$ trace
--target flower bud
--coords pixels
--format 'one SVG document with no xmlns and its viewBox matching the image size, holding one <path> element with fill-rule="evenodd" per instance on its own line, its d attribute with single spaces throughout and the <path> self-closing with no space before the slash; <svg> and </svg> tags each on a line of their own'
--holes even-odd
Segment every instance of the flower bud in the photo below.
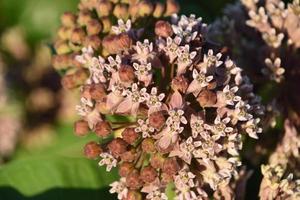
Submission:
<svg viewBox="0 0 300 200">
<path fill-rule="evenodd" d="M 93 19 L 90 11 L 88 10 L 81 10 L 78 15 L 78 19 L 77 20 L 78 24 L 82 26 L 86 26 L 90 20 L 91 21 Z"/>
<path fill-rule="evenodd" d="M 99 35 L 90 35 L 92 36 L 87 36 L 84 42 L 84 46 L 91 46 L 94 50 L 98 50 L 99 49 L 101 45 L 101 41 L 99 37 L 97 36 Z"/>
<path fill-rule="evenodd" d="M 106 97 L 106 92 L 102 84 L 100 82 L 99 84 L 95 84 L 91 85 L 90 89 L 89 91 L 92 99 L 97 100 L 101 100 Z"/>
<path fill-rule="evenodd" d="M 94 130 L 97 136 L 102 137 L 107 137 L 110 133 L 111 135 L 112 129 L 109 123 L 105 121 L 100 121 L 102 122 L 98 122 L 95 127 L 95 130 Z"/>
<path fill-rule="evenodd" d="M 121 160 L 125 162 L 132 162 L 136 159 L 137 155 L 136 151 L 134 149 L 130 149 L 132 150 L 127 151 L 121 155 Z"/>
<path fill-rule="evenodd" d="M 122 154 L 126 152 L 127 147 L 127 143 L 122 139 L 121 138 L 117 138 L 113 140 L 108 144 L 108 148 L 111 153 L 114 157 L 118 157 Z"/>
<path fill-rule="evenodd" d="M 79 120 L 75 122 L 74 127 L 74 131 L 77 136 L 84 136 L 88 134 L 90 130 L 89 131 L 89 126 L 87 122 L 88 121 L 83 120 Z"/>
<path fill-rule="evenodd" d="M 134 144 L 137 140 L 139 138 L 139 134 L 135 132 L 134 128 L 125 128 L 125 129 L 122 133 L 122 138 L 129 144 Z"/>
<path fill-rule="evenodd" d="M 100 17 L 104 17 L 109 16 L 113 8 L 113 6 L 111 2 L 107 0 L 103 0 L 98 2 L 97 1 L 96 9 L 97 15 Z"/>
<path fill-rule="evenodd" d="M 104 17 L 102 18 L 101 19 L 101 23 L 102 21 L 103 28 L 102 32 L 105 33 L 111 32 L 110 31 L 112 25 L 110 19 L 108 17 Z"/>
<path fill-rule="evenodd" d="M 179 170 L 180 168 L 178 162 L 177 163 L 176 158 L 170 158 L 166 159 L 163 165 L 162 171 L 167 174 L 172 176 L 176 174 Z"/>
<path fill-rule="evenodd" d="M 99 34 L 102 30 L 102 26 L 100 22 L 98 20 L 94 19 L 92 20 L 90 20 L 87 24 L 87 31 L 88 35 L 94 35 Z"/>
<path fill-rule="evenodd" d="M 166 173 L 162 173 L 161 176 L 161 184 L 166 185 L 173 181 L 173 175 L 170 175 Z"/>
<path fill-rule="evenodd" d="M 57 41 L 54 45 L 54 47 L 56 51 L 57 54 L 59 55 L 66 54 L 71 52 L 71 49 L 66 41 Z"/>
<path fill-rule="evenodd" d="M 113 14 L 119 19 L 127 20 L 129 17 L 128 7 L 124 4 L 116 4 L 116 5 L 113 11 Z"/>
<path fill-rule="evenodd" d="M 109 35 L 104 38 L 102 44 L 105 50 L 109 52 L 108 53 L 112 54 L 116 54 L 131 47 L 132 41 L 132 40 L 127 33 L 121 33 L 123 34 L 115 35 Z"/>
<path fill-rule="evenodd" d="M 71 36 L 72 30 L 72 28 L 66 27 L 60 27 L 58 31 L 58 37 L 63 40 L 69 40 Z"/>
<path fill-rule="evenodd" d="M 53 56 L 52 60 L 52 64 L 53 66 L 56 70 L 60 70 L 68 68 L 69 67 L 68 63 L 69 64 L 68 56 L 63 54 L 64 55 L 57 55 Z"/>
<path fill-rule="evenodd" d="M 91 85 L 87 84 L 85 85 L 83 85 L 81 89 L 81 95 L 80 93 L 81 97 L 83 97 L 89 99 L 91 99 L 90 91 Z"/>
<path fill-rule="evenodd" d="M 154 153 L 156 151 L 155 144 L 154 140 L 151 138 L 147 138 L 143 140 L 142 143 L 142 148 L 144 152 L 149 153 Z"/>
<path fill-rule="evenodd" d="M 134 168 L 133 164 L 128 162 L 122 162 L 124 163 L 120 164 L 119 169 L 119 175 L 122 177 L 126 177 Z"/>
<path fill-rule="evenodd" d="M 197 100 L 199 103 L 201 107 L 211 107 L 216 104 L 217 100 L 217 94 L 216 96 L 215 92 L 208 90 L 202 90 L 199 95 L 197 99 Z"/>
<path fill-rule="evenodd" d="M 153 167 L 149 166 L 146 167 L 141 170 L 140 177 L 142 180 L 143 181 L 146 183 L 150 183 L 154 181 L 155 180 L 157 176 L 157 172 Z"/>
<path fill-rule="evenodd" d="M 75 44 L 82 44 L 84 42 L 86 34 L 85 33 L 83 29 L 79 28 L 74 28 L 76 29 L 73 29 L 71 36 L 70 41 Z"/>
<path fill-rule="evenodd" d="M 177 0 L 167 0 L 166 5 L 166 11 L 164 16 L 171 16 L 171 15 L 179 12 L 180 8 L 179 4 L 175 1 Z"/>
<path fill-rule="evenodd" d="M 73 74 L 69 74 L 64 76 L 63 76 L 61 80 L 61 86 L 62 84 L 63 88 L 68 89 L 72 89 L 76 87 L 77 87 L 77 85 L 74 77 L 76 76 Z"/>
<path fill-rule="evenodd" d="M 175 77 L 172 81 L 171 86 L 174 91 L 176 91 L 176 90 L 180 92 L 185 93 L 188 87 L 188 81 L 185 77 L 181 76 L 179 76 Z"/>
<path fill-rule="evenodd" d="M 122 199 L 123 200 L 142 200 L 143 198 L 142 199 L 142 194 L 139 192 L 130 190 L 127 195 L 127 197 Z"/>
<path fill-rule="evenodd" d="M 168 38 L 166 37 L 171 37 L 173 35 L 173 31 L 170 23 L 166 21 L 160 20 L 157 23 L 156 21 L 155 28 L 155 34 L 161 37 Z"/>
<path fill-rule="evenodd" d="M 110 111 L 107 106 L 107 97 L 106 97 L 102 98 L 103 99 L 97 101 L 96 103 L 96 107 L 98 111 L 102 114 L 108 114 Z"/>
<path fill-rule="evenodd" d="M 134 71 L 132 67 L 128 65 L 121 65 L 121 66 L 118 72 L 119 74 L 120 80 L 127 83 L 132 83 L 134 81 L 135 77 Z"/>
<path fill-rule="evenodd" d="M 77 19 L 76 15 L 73 14 L 69 12 L 65 12 L 61 17 L 61 22 L 63 26 L 68 27 L 74 27 L 76 24 L 76 17 Z"/>
<path fill-rule="evenodd" d="M 139 172 L 137 170 L 133 170 L 126 178 L 126 184 L 128 188 L 129 186 L 129 188 L 134 190 L 139 189 L 143 185 L 141 180 L 140 177 Z"/>
<path fill-rule="evenodd" d="M 163 166 L 165 159 L 166 158 L 162 157 L 162 155 L 158 153 L 157 153 L 153 155 L 152 154 L 150 161 L 151 166 L 156 169 L 162 169 L 163 167 Z"/>
<path fill-rule="evenodd" d="M 91 159 L 95 159 L 95 158 L 99 157 L 99 156 L 102 152 L 102 147 L 101 149 L 100 145 L 93 141 L 92 141 L 88 143 L 87 143 L 84 148 L 84 154 L 87 158 Z"/>
<path fill-rule="evenodd" d="M 151 15 L 154 9 L 154 8 L 153 4 L 150 1 L 145 0 L 141 1 L 138 5 L 139 5 L 138 10 L 138 15 L 142 17 L 146 16 Z"/>
<path fill-rule="evenodd" d="M 149 117 L 149 124 L 153 127 L 159 130 L 164 124 L 166 120 L 164 114 L 163 116 L 163 112 L 161 111 L 156 111 L 158 112 L 151 113 Z"/>
<path fill-rule="evenodd" d="M 165 5 L 159 2 L 157 2 L 155 6 L 154 13 L 153 11 L 153 15 L 155 18 L 159 18 L 162 17 L 165 11 Z"/>
</svg>

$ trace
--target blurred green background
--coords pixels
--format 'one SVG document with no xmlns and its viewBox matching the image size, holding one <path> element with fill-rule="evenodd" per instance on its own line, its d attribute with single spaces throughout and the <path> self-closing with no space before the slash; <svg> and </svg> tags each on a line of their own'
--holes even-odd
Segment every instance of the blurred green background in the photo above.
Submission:
<svg viewBox="0 0 300 200">
<path fill-rule="evenodd" d="M 60 89 L 58 77 L 51 69 L 50 63 L 49 47 L 59 25 L 60 15 L 65 11 L 76 11 L 77 0 L 0 0 L 0 36 L 7 35 L 13 38 L 8 49 L 6 39 L 1 39 L 0 52 L 5 64 L 4 76 L 8 83 L 9 103 L 13 102 L 15 110 L 19 110 L 21 129 L 17 139 L 17 147 L 13 154 L 6 158 L 0 165 L 0 200 L 37 199 L 90 199 L 117 199 L 108 193 L 108 184 L 117 178 L 117 171 L 106 173 L 104 168 L 98 167 L 97 162 L 85 159 L 82 154 L 82 146 L 94 137 L 78 138 L 73 134 L 72 122 L 74 118 L 70 117 L 69 120 L 62 120 L 64 113 L 59 115 L 58 107 L 69 106 L 73 104 L 59 103 L 53 108 L 46 110 L 44 115 L 32 114 L 36 103 L 29 104 L 31 96 L 27 94 L 33 92 L 38 88 L 48 88 L 53 93 L 66 93 Z M 227 0 L 180 0 L 181 12 L 185 14 L 195 13 L 203 18 L 205 22 L 210 22 L 220 15 L 224 5 L 233 1 Z M 41 65 L 46 65 L 46 75 L 35 75 Z M 40 61 L 40 53 L 43 49 L 47 52 L 45 60 Z M 34 98 L 41 99 L 44 93 L 37 92 Z M 20 51 L 25 48 L 26 52 L 24 58 Z M 32 80 L 33 76 L 41 76 L 41 78 Z M 55 115 L 47 113 L 55 111 Z M 56 101 L 62 100 L 55 96 Z M 8 30 L 17 30 L 16 33 Z M 36 108 L 36 112 L 41 111 Z M 11 109 L 10 113 L 15 111 Z M 51 76 L 47 77 L 50 72 Z"/>
</svg>

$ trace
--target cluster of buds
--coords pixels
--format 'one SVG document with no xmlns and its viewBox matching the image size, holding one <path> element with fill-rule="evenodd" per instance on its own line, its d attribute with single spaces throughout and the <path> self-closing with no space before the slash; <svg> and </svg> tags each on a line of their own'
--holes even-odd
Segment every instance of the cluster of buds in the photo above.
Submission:
<svg viewBox="0 0 300 200">
<path fill-rule="evenodd" d="M 139 35 L 151 25 L 153 20 L 160 18 L 167 17 L 174 13 L 178 13 L 179 7 L 175 0 L 168 0 L 164 3 L 154 1 L 142 0 L 128 0 L 123 1 L 107 0 L 81 0 L 78 7 L 79 11 L 76 15 L 67 11 L 61 18 L 62 25 L 58 32 L 57 39 L 54 46 L 57 55 L 53 57 L 53 66 L 64 74 L 62 81 L 62 85 L 66 88 L 74 88 L 82 84 L 86 80 L 88 72 L 85 65 L 77 61 L 75 58 L 80 52 L 83 47 L 90 46 L 94 52 L 100 55 L 106 56 L 111 53 L 128 48 L 131 44 L 132 40 L 131 38 Z M 136 32 L 126 33 L 131 27 L 136 29 Z M 112 43 L 118 43 L 118 45 L 111 46 Z M 114 33 L 119 36 L 113 36 Z"/>
<path fill-rule="evenodd" d="M 275 151 L 271 156 L 268 165 L 262 165 L 261 171 L 262 169 L 263 179 L 260 187 L 260 191 L 259 195 L 262 200 L 275 199 L 286 199 L 291 200 L 300 198 L 300 179 L 295 179 L 295 174 L 297 178 L 299 174 L 299 162 L 300 138 L 297 134 L 297 131 L 293 124 L 287 119 L 285 122 L 285 133 L 281 143 L 277 147 Z"/>
<path fill-rule="evenodd" d="M 106 166 L 107 172 L 116 166 L 119 170 L 120 180 L 112 183 L 110 192 L 118 194 L 118 199 L 126 200 L 131 199 L 148 199 L 153 200 L 168 199 L 165 192 L 166 188 L 173 184 L 177 199 L 184 200 L 208 199 L 214 196 L 234 198 L 234 189 L 229 186 L 239 177 L 239 152 L 242 148 L 242 138 L 248 135 L 253 138 L 257 138 L 257 134 L 263 130 L 258 126 L 263 109 L 260 105 L 260 100 L 253 92 L 253 87 L 248 78 L 242 75 L 242 70 L 221 50 L 217 48 L 206 39 L 207 25 L 194 15 L 188 17 L 173 15 L 170 20 L 157 20 L 154 27 L 143 34 L 143 40 L 136 34 L 138 30 L 128 22 L 122 23 L 111 29 L 115 32 L 107 37 L 121 37 L 124 33 L 130 38 L 131 42 L 126 44 L 126 48 L 120 48 L 124 41 L 112 40 L 109 44 L 109 55 L 105 56 L 89 46 L 83 48 L 80 55 L 76 55 L 76 60 L 89 70 L 89 77 L 81 87 L 81 102 L 76 108 L 82 119 L 75 123 L 75 134 L 83 136 L 91 132 L 103 139 L 101 144 L 94 141 L 88 143 L 83 150 L 87 158 L 100 159 L 99 166 Z"/>
</svg>

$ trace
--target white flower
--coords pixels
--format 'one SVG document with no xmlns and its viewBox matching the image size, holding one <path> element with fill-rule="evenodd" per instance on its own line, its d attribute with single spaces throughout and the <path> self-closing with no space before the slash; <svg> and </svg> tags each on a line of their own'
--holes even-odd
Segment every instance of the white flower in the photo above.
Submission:
<svg viewBox="0 0 300 200">
<path fill-rule="evenodd" d="M 167 43 L 165 47 L 163 47 L 163 49 L 166 54 L 169 58 L 171 64 L 177 57 L 178 55 L 177 51 L 178 53 L 179 46 L 181 42 L 181 38 L 180 37 L 176 37 L 173 39 L 170 37 L 167 38 Z"/>
<path fill-rule="evenodd" d="M 92 59 L 89 66 L 90 78 L 89 76 L 88 83 L 91 84 L 92 82 L 97 83 L 102 82 L 102 83 L 106 82 L 106 78 L 104 74 L 106 68 L 105 65 L 105 61 L 100 55 L 98 58 L 94 57 Z"/>
<path fill-rule="evenodd" d="M 133 66 L 136 71 L 135 72 L 136 75 L 139 81 L 143 82 L 146 85 L 144 86 L 148 86 L 150 83 L 152 79 L 152 75 L 151 71 L 152 67 L 151 68 L 151 63 L 144 63 L 140 64 L 136 63 L 133 63 Z"/>
<path fill-rule="evenodd" d="M 106 165 L 106 171 L 109 171 L 107 172 L 111 171 L 112 168 L 117 166 L 117 161 L 111 154 L 107 153 L 102 153 L 101 152 L 100 157 L 102 157 L 102 158 L 98 164 L 100 165 L 98 166 L 102 166 Z"/>
<path fill-rule="evenodd" d="M 270 29 L 269 31 L 262 34 L 262 37 L 268 45 L 274 48 L 278 48 L 281 44 L 284 37 L 284 34 L 282 33 L 276 34 L 276 30 L 273 28 L 274 29 Z"/>
<path fill-rule="evenodd" d="M 175 123 L 176 124 L 181 124 L 179 123 L 187 124 L 187 121 L 185 117 L 184 116 L 184 111 L 180 109 L 176 110 L 172 110 L 168 111 L 169 116 L 166 122 L 167 125 L 171 125 Z"/>
<path fill-rule="evenodd" d="M 200 64 L 200 66 L 207 68 L 211 67 L 215 66 L 213 67 L 218 67 L 223 64 L 223 61 L 220 61 L 220 60 L 222 56 L 222 54 L 221 53 L 217 53 L 215 56 L 214 53 L 212 49 L 209 49 L 207 54 L 204 54 L 203 63 Z"/>
<path fill-rule="evenodd" d="M 245 126 L 244 124 L 245 128 L 245 129 L 249 136 L 253 138 L 258 139 L 257 133 L 261 133 L 262 131 L 262 127 L 261 129 L 258 125 L 260 121 L 260 119 L 258 118 L 254 119 L 252 119 L 246 122 Z"/>
<path fill-rule="evenodd" d="M 283 75 L 285 71 L 285 69 L 281 67 L 281 60 L 280 58 L 276 58 L 273 63 L 272 60 L 270 58 L 266 58 L 265 61 L 265 65 L 266 63 L 267 68 L 263 68 L 262 71 L 264 74 L 269 75 L 270 75 L 271 80 L 275 80 L 276 82 L 280 82 L 283 77 Z"/>
<path fill-rule="evenodd" d="M 156 191 L 153 191 L 148 194 L 147 193 L 146 199 L 151 200 L 168 200 L 168 199 L 167 195 L 159 190 L 154 190 Z"/>
<path fill-rule="evenodd" d="M 77 104 L 76 109 L 78 113 L 78 115 L 82 116 L 86 116 L 88 113 L 92 111 L 93 106 L 94 106 L 92 101 L 91 100 L 84 97 L 82 97 L 80 101 L 80 105 L 78 105 Z"/>
<path fill-rule="evenodd" d="M 111 188 L 109 191 L 111 193 L 117 193 L 118 195 L 118 199 L 121 200 L 127 197 L 128 193 L 128 188 L 126 186 L 126 178 L 122 177 L 121 179 L 120 177 L 120 181 L 116 181 L 110 184 Z"/>
<path fill-rule="evenodd" d="M 136 46 L 135 44 L 134 48 L 136 51 L 136 53 L 132 55 L 134 60 L 138 60 L 141 63 L 147 63 L 149 58 L 153 58 L 154 54 L 155 54 L 153 50 L 153 44 L 151 41 L 150 43 L 148 39 L 145 39 L 143 43 L 139 41 L 137 41 Z"/>
<path fill-rule="evenodd" d="M 190 48 L 189 45 L 184 45 L 186 46 L 181 46 L 177 51 L 178 58 L 177 61 L 178 68 L 177 71 L 177 76 L 178 76 L 186 71 L 186 68 L 191 65 L 193 60 L 197 54 L 197 52 L 195 51 L 190 52 Z"/>
<path fill-rule="evenodd" d="M 77 55 L 75 58 L 78 62 L 86 66 L 86 67 L 90 66 L 90 64 L 92 61 L 93 56 L 94 52 L 91 46 L 86 47 L 82 48 L 81 52 L 83 53 L 81 55 Z"/>
<path fill-rule="evenodd" d="M 202 71 L 198 72 L 195 68 L 193 71 L 192 77 L 193 75 L 193 80 L 190 84 L 187 90 L 187 93 L 192 93 L 196 96 L 198 96 L 198 95 L 202 89 L 202 88 L 206 87 L 209 83 L 209 82 L 213 80 L 213 76 L 206 76 L 206 72 L 204 71 Z"/>
<path fill-rule="evenodd" d="M 231 88 L 230 89 L 229 85 L 227 85 L 223 88 L 223 92 L 222 94 L 226 104 L 229 105 L 234 105 L 234 102 L 237 102 L 241 100 L 241 97 L 234 94 L 238 91 L 239 88 L 236 86 L 235 86 Z"/>
<path fill-rule="evenodd" d="M 145 96 L 146 103 L 149 108 L 154 107 L 161 107 L 162 105 L 161 101 L 164 99 L 165 95 L 166 94 L 162 93 L 158 95 L 157 96 L 158 91 L 157 93 L 157 88 L 155 87 L 153 87 L 150 94 L 146 93 L 144 93 L 144 98 Z"/>
<path fill-rule="evenodd" d="M 136 122 L 138 122 L 138 126 L 135 129 L 136 132 L 140 132 L 142 133 L 142 137 L 145 138 L 149 137 L 152 135 L 149 135 L 155 131 L 155 129 L 154 128 L 150 126 L 148 118 L 147 120 L 144 120 L 140 119 Z"/>
<path fill-rule="evenodd" d="M 215 140 L 217 140 L 221 137 L 223 137 L 227 134 L 232 132 L 233 130 L 233 128 L 231 127 L 227 127 L 227 125 L 230 121 L 230 118 L 228 117 L 221 120 L 220 116 L 218 114 L 214 121 L 214 125 L 210 126 L 205 124 L 204 128 L 205 127 L 208 131 L 209 130 L 215 134 L 211 137 Z"/>
<path fill-rule="evenodd" d="M 131 20 L 127 20 L 125 25 L 124 21 L 121 19 L 119 19 L 118 22 L 118 26 L 112 26 L 111 29 L 112 30 L 114 34 L 119 34 L 121 33 L 130 31 L 131 27 Z"/>
<path fill-rule="evenodd" d="M 117 54 L 115 59 L 111 56 L 108 57 L 109 64 L 105 64 L 105 68 L 106 68 L 108 72 L 114 73 L 115 72 L 120 68 L 122 61 L 120 56 L 118 55 Z"/>
<path fill-rule="evenodd" d="M 204 123 L 203 119 L 199 116 L 196 116 L 192 114 L 191 116 L 190 125 L 190 126 L 192 130 L 192 134 L 193 138 L 196 138 L 200 133 L 204 131 Z"/>
</svg>

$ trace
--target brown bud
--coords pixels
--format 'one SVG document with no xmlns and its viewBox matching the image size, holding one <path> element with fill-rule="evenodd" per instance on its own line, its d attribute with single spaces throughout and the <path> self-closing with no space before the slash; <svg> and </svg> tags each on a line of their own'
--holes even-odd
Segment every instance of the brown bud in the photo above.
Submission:
<svg viewBox="0 0 300 200">
<path fill-rule="evenodd" d="M 143 151 L 145 151 L 147 153 L 154 153 L 156 150 L 155 145 L 155 141 L 151 138 L 147 138 L 143 140 L 142 143 L 142 147 Z"/>
<path fill-rule="evenodd" d="M 134 144 L 138 138 L 139 136 L 139 134 L 135 132 L 134 128 L 126 128 L 122 133 L 122 138 L 129 144 Z"/>
<path fill-rule="evenodd" d="M 211 107 L 216 104 L 217 100 L 217 96 L 215 92 L 208 90 L 202 90 L 199 95 L 197 99 L 197 100 L 199 103 L 201 107 Z"/>
<path fill-rule="evenodd" d="M 106 92 L 104 87 L 100 82 L 99 84 L 95 84 L 91 85 L 90 89 L 89 91 L 92 99 L 97 100 L 101 100 L 106 97 Z"/>
<path fill-rule="evenodd" d="M 77 136 L 84 136 L 88 134 L 90 130 L 89 131 L 89 126 L 87 122 L 88 121 L 83 120 L 79 120 L 75 122 L 74 125 L 74 131 Z"/>
<path fill-rule="evenodd" d="M 133 164 L 128 162 L 122 162 L 124 163 L 120 164 L 119 169 L 119 175 L 122 177 L 126 177 L 134 168 Z"/>
<path fill-rule="evenodd" d="M 121 160 L 125 162 L 132 162 L 136 159 L 137 155 L 136 151 L 133 149 L 128 151 L 127 151 L 121 155 Z"/>
<path fill-rule="evenodd" d="M 165 16 L 171 16 L 171 15 L 179 12 L 180 8 L 179 4 L 175 1 L 177 0 L 167 0 L 166 5 L 166 9 Z"/>
<path fill-rule="evenodd" d="M 153 127 L 157 129 L 159 129 L 164 125 L 165 121 L 166 121 L 165 116 L 164 116 L 162 111 L 156 111 L 158 112 L 154 112 L 150 114 L 149 119 L 149 124 Z"/>
<path fill-rule="evenodd" d="M 117 44 L 119 47 L 121 51 L 126 50 L 130 48 L 132 44 L 132 40 L 128 34 L 126 33 L 122 33 L 118 35 L 117 34 L 116 40 Z"/>
<path fill-rule="evenodd" d="M 95 159 L 95 158 L 99 157 L 99 156 L 102 152 L 102 150 L 100 146 L 100 145 L 93 141 L 92 141 L 88 143 L 87 143 L 84 148 L 84 154 L 87 158 L 91 159 Z"/>
<path fill-rule="evenodd" d="M 103 26 L 103 31 L 102 29 L 103 33 L 108 33 L 110 31 L 112 24 L 109 18 L 108 17 L 104 17 L 100 19 L 102 20 L 101 21 Z"/>
<path fill-rule="evenodd" d="M 61 21 L 63 26 L 68 27 L 74 27 L 76 24 L 76 19 L 77 17 L 73 14 L 69 12 L 65 12 L 61 17 Z"/>
<path fill-rule="evenodd" d="M 129 192 L 128 190 L 128 193 L 125 199 L 124 197 L 122 200 L 142 200 L 143 198 L 142 199 L 142 194 L 139 192 L 130 190 Z"/>
<path fill-rule="evenodd" d="M 108 144 L 108 148 L 111 153 L 114 157 L 118 157 L 122 154 L 126 152 L 127 147 L 127 143 L 122 139 L 120 138 L 116 138 L 114 139 Z"/>
<path fill-rule="evenodd" d="M 94 49 L 96 50 L 100 48 L 101 44 L 101 39 L 97 36 L 99 35 L 90 35 L 92 36 L 88 36 L 85 38 L 84 45 L 85 46 L 90 46 Z"/>
<path fill-rule="evenodd" d="M 87 84 L 86 84 L 82 86 L 81 91 L 81 97 L 88 98 L 86 99 L 91 99 L 90 91 L 91 85 Z"/>
<path fill-rule="evenodd" d="M 173 181 L 173 176 L 166 173 L 162 173 L 161 176 L 161 183 L 164 185 L 166 185 Z"/>
<path fill-rule="evenodd" d="M 210 81 L 212 82 L 208 83 L 207 88 L 208 90 L 212 90 L 216 88 L 217 86 L 217 81 Z"/>
<path fill-rule="evenodd" d="M 82 85 L 86 80 L 88 78 L 87 76 L 87 72 L 82 68 L 80 68 L 76 70 L 74 74 L 74 78 L 75 80 L 76 86 Z"/>
<path fill-rule="evenodd" d="M 52 63 L 53 67 L 57 70 L 65 69 L 69 67 L 69 63 L 68 56 L 63 54 L 64 55 L 56 55 L 52 57 Z"/>
<path fill-rule="evenodd" d="M 107 103 L 107 97 L 106 97 L 102 98 L 103 99 L 97 101 L 96 103 L 96 107 L 98 111 L 102 114 L 109 114 L 110 110 L 109 111 L 106 101 Z"/>
<path fill-rule="evenodd" d="M 158 34 L 158 36 L 166 38 L 171 36 L 173 35 L 173 31 L 170 23 L 166 21 L 160 20 L 157 23 L 156 21 L 155 28 L 155 32 L 157 36 Z"/>
<path fill-rule="evenodd" d="M 139 5 L 138 9 L 139 8 L 138 12 L 139 16 L 141 16 L 142 17 L 151 15 L 154 9 L 154 8 L 153 4 L 150 1 L 145 0 L 141 1 L 138 5 Z"/>
<path fill-rule="evenodd" d="M 157 176 L 157 172 L 153 167 L 149 166 L 146 167 L 141 170 L 140 176 L 142 177 L 140 177 L 142 180 L 143 181 L 146 183 L 150 183 L 154 181 L 155 180 Z"/>
<path fill-rule="evenodd" d="M 70 41 L 75 44 L 82 44 L 84 42 L 85 38 L 85 33 L 83 29 L 81 28 L 76 28 L 74 29 L 73 30 L 71 36 Z"/>
<path fill-rule="evenodd" d="M 127 20 L 129 17 L 128 6 L 124 4 L 116 4 L 116 5 L 113 11 L 114 17 L 115 15 L 118 19 L 122 19 Z"/>
<path fill-rule="evenodd" d="M 97 136 L 102 137 L 107 137 L 112 131 L 112 129 L 109 123 L 105 121 L 100 121 L 102 122 L 98 122 L 95 127 L 95 130 L 94 130 Z"/>
<path fill-rule="evenodd" d="M 154 13 L 153 11 L 153 15 L 155 18 L 159 18 L 162 17 L 165 11 L 165 5 L 159 2 L 157 2 L 155 6 Z"/>
<path fill-rule="evenodd" d="M 70 53 L 71 51 L 71 49 L 66 41 L 57 41 L 54 45 L 54 47 L 56 51 L 56 53 L 60 55 Z"/>
<path fill-rule="evenodd" d="M 63 40 L 69 40 L 71 36 L 72 30 L 72 28 L 66 27 L 60 27 L 58 31 L 58 37 Z"/>
<path fill-rule="evenodd" d="M 107 51 L 111 54 L 116 54 L 131 47 L 132 41 L 132 40 L 127 33 L 121 33 L 123 34 L 115 35 L 109 35 L 104 38 L 102 44 L 105 50 Z"/>
<path fill-rule="evenodd" d="M 174 91 L 176 91 L 176 90 L 181 92 L 184 93 L 185 93 L 188 87 L 188 81 L 185 77 L 181 76 L 179 76 L 175 77 L 172 81 L 171 86 Z"/>
<path fill-rule="evenodd" d="M 143 184 L 140 178 L 139 172 L 137 170 L 133 170 L 126 178 L 126 183 L 127 187 L 129 187 L 131 189 L 135 190 L 140 188 L 140 186 L 141 188 Z"/>
<path fill-rule="evenodd" d="M 75 78 L 74 74 L 70 74 L 63 76 L 61 80 L 61 85 L 62 83 L 63 88 L 68 89 L 72 89 L 76 87 L 77 87 L 77 85 L 74 76 Z"/>
<path fill-rule="evenodd" d="M 119 70 L 118 72 L 119 74 L 120 80 L 124 82 L 131 83 L 134 81 L 135 76 L 134 71 L 132 67 L 128 65 L 122 65 Z"/>
<path fill-rule="evenodd" d="M 178 162 L 177 163 L 176 158 L 168 158 L 170 159 L 166 159 L 163 165 L 163 169 L 162 167 L 163 172 L 168 174 L 169 175 L 174 175 L 178 172 L 180 168 Z"/>
<path fill-rule="evenodd" d="M 93 19 L 92 17 L 92 13 L 88 10 L 81 10 L 79 13 L 77 21 L 81 26 L 86 26 L 90 20 L 91 21 Z"/>
<path fill-rule="evenodd" d="M 157 153 L 153 155 L 152 154 L 150 161 L 151 166 L 155 168 L 156 169 L 162 169 L 163 167 L 163 163 L 164 165 L 165 158 L 163 158 L 161 154 Z"/>
<path fill-rule="evenodd" d="M 90 20 L 87 24 L 87 31 L 88 35 L 95 35 L 100 33 L 102 29 L 102 25 L 101 24 L 98 20 L 94 19 L 92 20 Z"/>
<path fill-rule="evenodd" d="M 99 1 L 96 6 L 96 11 L 98 16 L 100 17 L 104 17 L 109 16 L 113 8 L 113 6 L 111 2 L 107 0 L 101 0 L 103 1 Z"/>
</svg>

